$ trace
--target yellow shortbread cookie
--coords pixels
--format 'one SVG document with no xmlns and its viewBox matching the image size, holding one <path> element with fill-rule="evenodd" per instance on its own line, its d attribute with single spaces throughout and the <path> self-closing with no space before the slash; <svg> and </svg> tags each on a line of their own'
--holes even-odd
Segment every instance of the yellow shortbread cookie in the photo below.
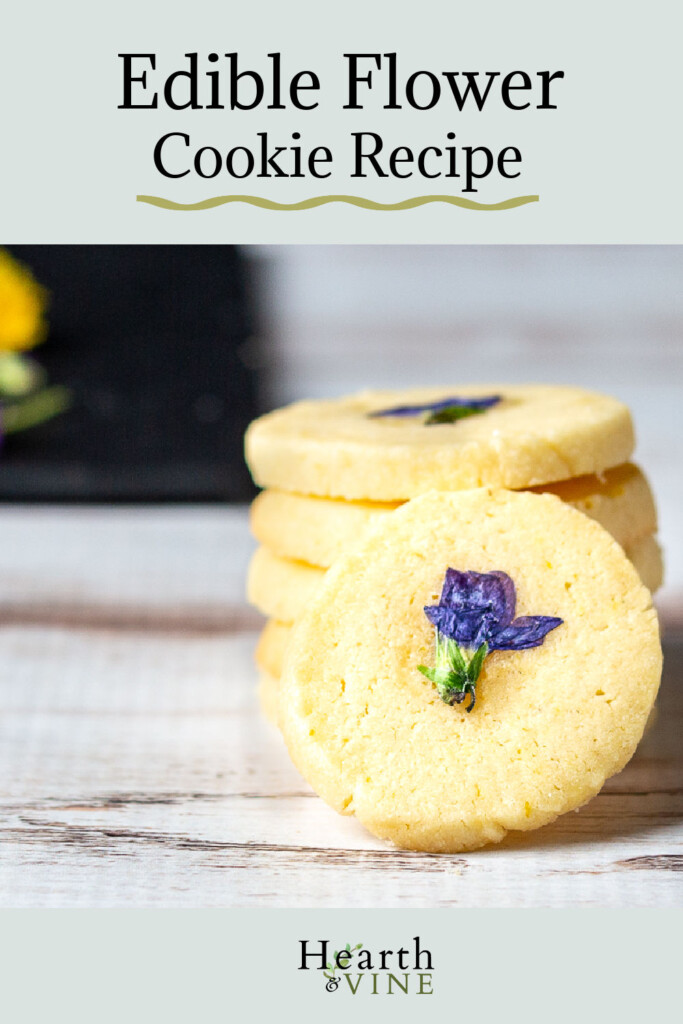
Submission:
<svg viewBox="0 0 683 1024">
<path fill-rule="evenodd" d="M 649 594 L 621 548 L 602 527 L 552 495 L 479 489 L 471 492 L 427 494 L 378 521 L 356 546 L 335 563 L 293 632 L 284 667 L 279 705 L 280 723 L 293 761 L 316 791 L 339 812 L 354 814 L 371 832 L 404 848 L 452 853 L 500 841 L 508 831 L 534 829 L 587 802 L 632 756 L 653 705 L 662 672 L 657 618 Z M 481 574 L 504 573 L 515 584 L 517 617 L 550 616 L 563 620 L 533 649 L 492 651 L 483 662 L 474 710 L 446 703 L 417 667 L 434 665 L 434 629 L 423 609 L 443 600 L 442 587 L 447 568 Z M 490 616 L 478 608 L 475 617 L 493 638 L 505 625 L 497 604 Z M 511 626 L 518 636 L 530 625 L 528 621 Z"/>
<path fill-rule="evenodd" d="M 291 637 L 292 625 L 272 618 L 267 622 L 260 635 L 255 652 L 255 659 L 258 667 L 278 679 L 281 675 L 287 646 Z"/>
<path fill-rule="evenodd" d="M 539 385 L 455 385 L 451 388 L 375 392 L 369 391 L 336 400 L 303 401 L 268 414 L 253 422 L 246 433 L 246 458 L 257 484 L 305 494 L 377 501 L 396 501 L 411 498 L 430 489 L 453 490 L 490 485 L 519 489 L 602 471 L 627 461 L 635 445 L 629 409 L 614 398 L 571 387 Z M 370 416 L 388 409 L 437 403 L 448 398 L 479 399 L 499 395 L 502 401 L 477 415 L 447 423 L 425 424 L 427 414 Z"/>
<path fill-rule="evenodd" d="M 326 571 L 303 563 L 278 557 L 265 547 L 259 547 L 250 561 L 247 578 L 247 597 L 250 603 L 270 618 L 289 623 L 293 622 L 305 608 L 307 603 L 316 594 Z"/>
<path fill-rule="evenodd" d="M 260 671 L 260 684 L 259 689 L 263 711 L 270 721 L 278 724 L 278 706 L 280 683 L 287 650 L 293 631 L 293 624 L 281 622 L 274 619 L 269 619 L 260 635 L 255 654 L 255 659 Z M 652 709 L 643 734 L 648 733 L 655 724 L 657 716 L 656 704 Z M 652 546 L 656 547 L 661 567 L 661 553 L 654 538 L 649 537 L 644 546 L 650 548 L 653 555 Z M 641 580 L 648 585 L 642 572 L 640 572 Z"/>
<path fill-rule="evenodd" d="M 327 568 L 345 551 L 349 544 L 358 540 L 362 531 L 379 517 L 397 508 L 399 503 L 375 503 L 306 496 L 274 489 L 268 489 L 261 492 L 252 503 L 250 510 L 250 526 L 253 534 L 259 542 L 281 557 L 302 561 L 315 566 Z"/>
<path fill-rule="evenodd" d="M 635 541 L 625 549 L 627 556 L 632 562 L 645 586 L 654 594 L 663 583 L 664 569 L 662 551 L 654 535 L 651 534 Z"/>
<path fill-rule="evenodd" d="M 591 475 L 551 484 L 534 490 L 555 494 L 562 499 L 598 522 L 626 549 L 637 540 L 657 531 L 657 513 L 653 494 L 647 479 L 639 467 L 630 462 L 604 472 L 598 477 Z"/>
<path fill-rule="evenodd" d="M 398 507 L 396 503 L 375 503 L 306 496 L 268 488 L 253 501 L 250 513 L 251 530 L 258 541 L 280 556 L 327 568 L 350 544 L 357 540 L 362 530 L 377 518 Z M 604 472 L 604 477 L 591 476 L 576 478 L 540 489 L 557 495 L 603 525 L 623 547 L 656 530 L 656 509 L 651 489 L 642 471 L 634 465 L 626 464 Z"/>
<path fill-rule="evenodd" d="M 259 677 L 258 692 L 261 709 L 265 717 L 274 725 L 279 727 L 281 684 L 281 673 L 274 674 L 262 667 L 259 667 Z M 643 732 L 644 736 L 650 733 L 657 721 L 658 715 L 658 708 L 656 703 L 650 713 Z M 286 627 L 291 634 L 292 627 Z"/>
<path fill-rule="evenodd" d="M 310 601 L 314 599 L 327 571 L 305 563 L 280 557 L 265 547 L 258 547 L 249 566 L 247 589 L 248 600 L 262 613 L 283 623 L 293 623 L 303 612 Z M 653 534 L 636 541 L 625 549 L 627 557 L 634 563 L 644 583 L 653 594 L 662 584 L 663 568 L 661 551 Z"/>
</svg>

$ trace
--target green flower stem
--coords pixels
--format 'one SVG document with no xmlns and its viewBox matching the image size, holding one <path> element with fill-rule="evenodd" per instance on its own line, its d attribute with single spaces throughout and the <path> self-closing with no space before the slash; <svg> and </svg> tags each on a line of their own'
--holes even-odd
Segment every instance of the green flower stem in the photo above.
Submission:
<svg viewBox="0 0 683 1024">
<path fill-rule="evenodd" d="M 474 707 L 476 700 L 476 685 L 489 649 L 486 641 L 474 650 L 461 647 L 456 641 L 443 636 L 437 628 L 435 632 L 435 665 L 433 669 L 423 665 L 418 666 L 419 671 L 435 685 L 441 699 L 449 705 L 462 703 L 469 694 L 471 701 L 466 709 L 469 713 Z"/>
</svg>

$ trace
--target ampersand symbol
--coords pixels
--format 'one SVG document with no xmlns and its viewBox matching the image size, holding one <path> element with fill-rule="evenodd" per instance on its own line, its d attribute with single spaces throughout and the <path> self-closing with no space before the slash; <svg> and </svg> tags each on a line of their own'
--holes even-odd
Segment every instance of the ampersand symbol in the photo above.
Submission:
<svg viewBox="0 0 683 1024">
<path fill-rule="evenodd" d="M 336 990 L 339 984 L 339 979 L 333 978 L 326 983 L 326 989 L 328 992 L 332 992 Z"/>
</svg>

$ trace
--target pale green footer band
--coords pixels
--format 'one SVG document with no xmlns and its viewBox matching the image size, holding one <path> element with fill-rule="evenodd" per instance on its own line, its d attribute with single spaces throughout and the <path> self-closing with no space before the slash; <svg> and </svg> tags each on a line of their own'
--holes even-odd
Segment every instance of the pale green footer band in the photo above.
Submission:
<svg viewBox="0 0 683 1024">
<path fill-rule="evenodd" d="M 394 203 L 382 203 L 358 196 L 346 195 L 336 195 L 318 196 L 292 203 L 280 203 L 257 196 L 243 195 L 229 195 L 212 197 L 195 203 L 181 203 L 155 196 L 145 195 L 136 195 L 136 201 L 169 210 L 190 211 L 204 210 L 231 203 L 243 203 L 269 210 L 282 211 L 300 211 L 334 203 L 343 203 L 369 210 L 388 211 L 397 211 L 410 209 L 432 203 L 444 203 L 470 210 L 494 211 L 510 209 L 539 201 L 539 195 L 518 196 L 496 203 L 483 203 L 459 196 L 443 195 L 418 196 Z"/>
</svg>

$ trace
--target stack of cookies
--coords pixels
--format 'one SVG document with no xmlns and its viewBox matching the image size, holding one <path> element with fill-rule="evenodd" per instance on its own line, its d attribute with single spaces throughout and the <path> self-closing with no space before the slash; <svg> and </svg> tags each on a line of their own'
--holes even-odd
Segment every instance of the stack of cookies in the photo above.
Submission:
<svg viewBox="0 0 683 1024">
<path fill-rule="evenodd" d="M 613 398 L 566 386 L 488 386 L 364 393 L 336 400 L 301 402 L 258 419 L 248 430 L 245 453 L 256 483 L 265 488 L 252 505 L 251 528 L 260 544 L 249 569 L 248 598 L 268 619 L 257 648 L 263 711 L 282 728 L 293 758 L 316 790 L 343 813 L 355 813 L 372 831 L 405 847 L 435 850 L 467 849 L 500 838 L 511 828 L 532 828 L 587 800 L 635 749 L 656 694 L 659 641 L 650 595 L 662 582 L 653 495 L 642 471 L 630 462 L 635 440 L 629 410 Z M 541 764 L 558 762 L 552 747 L 569 728 L 583 738 L 571 760 L 583 758 L 583 769 L 561 785 L 562 799 L 549 799 L 543 775 L 521 772 L 518 798 L 511 798 L 491 758 L 502 736 L 515 743 Z M 449 744 L 449 734 L 470 766 L 466 809 L 450 795 L 442 756 L 438 772 L 428 755 L 432 742 Z M 619 695 L 625 652 L 640 666 L 642 689 L 635 702 Z M 421 776 L 423 754 L 431 765 L 430 784 L 403 790 L 396 780 Z M 377 745 L 401 707 L 405 714 L 393 724 L 394 745 L 381 754 Z M 582 719 L 581 703 L 598 694 L 601 708 Z M 526 605 L 537 614 L 514 618 L 515 605 Z M 449 806 L 435 805 L 442 786 Z M 577 698 L 557 707 L 558 693 Z M 403 741 L 403 764 L 395 746 Z"/>
<path fill-rule="evenodd" d="M 251 529 L 260 545 L 250 564 L 248 598 L 268 619 L 256 651 L 264 710 L 276 720 L 278 683 L 292 626 L 319 588 L 327 569 L 371 524 L 407 500 L 434 488 L 450 490 L 490 485 L 552 493 L 600 523 L 619 543 L 652 593 L 662 582 L 662 557 L 655 536 L 657 526 L 655 503 L 643 471 L 628 461 L 635 442 L 628 409 L 613 399 L 563 387 L 458 388 L 458 398 L 504 395 L 504 399 L 482 413 L 441 424 L 425 424 L 426 412 L 377 417 L 377 411 L 443 403 L 445 391 L 370 392 L 330 402 L 302 402 L 255 421 L 247 436 L 247 456 L 256 482 L 265 487 L 251 508 Z"/>
</svg>

